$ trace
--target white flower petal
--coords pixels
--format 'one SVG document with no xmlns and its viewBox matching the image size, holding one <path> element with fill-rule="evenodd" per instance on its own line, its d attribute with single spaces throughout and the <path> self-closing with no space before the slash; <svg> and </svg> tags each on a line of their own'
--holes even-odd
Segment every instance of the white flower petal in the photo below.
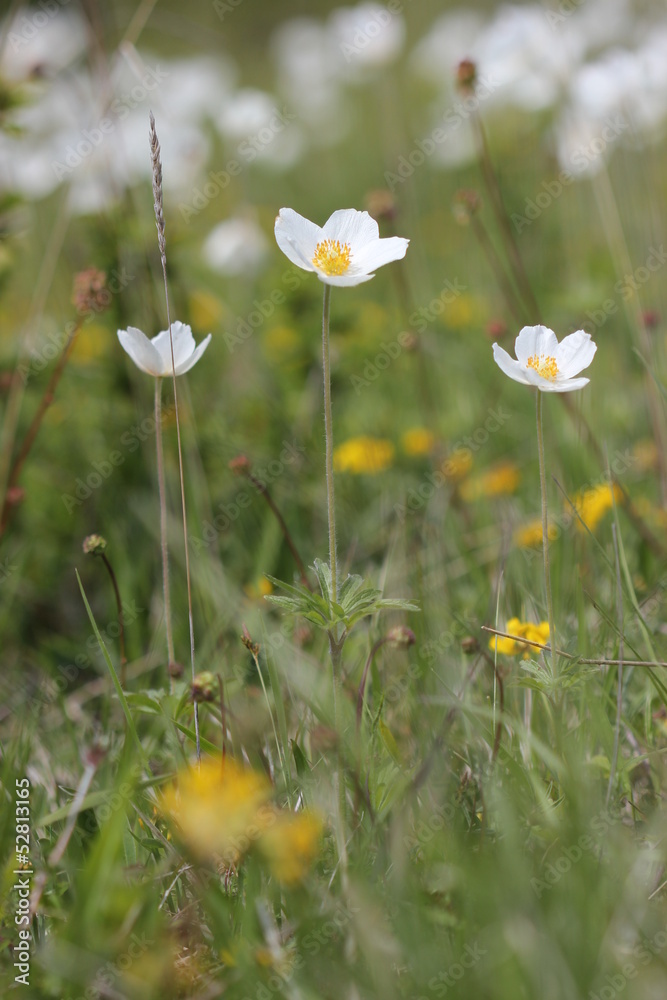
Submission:
<svg viewBox="0 0 667 1000">
<path fill-rule="evenodd" d="M 377 222 L 366 212 L 361 212 L 354 209 L 345 209 L 334 212 L 324 225 L 322 231 L 325 238 L 332 239 L 349 244 L 352 251 L 356 254 L 368 243 L 379 240 L 379 228 Z"/>
<path fill-rule="evenodd" d="M 538 387 L 541 391 L 548 392 L 556 392 L 561 393 L 573 391 L 582 388 L 589 383 L 590 379 L 583 377 L 581 378 L 569 378 L 561 381 L 557 380 L 550 382 L 546 380 Z"/>
<path fill-rule="evenodd" d="M 173 342 L 174 364 L 177 375 L 180 366 L 191 356 L 195 349 L 195 341 L 189 325 L 184 324 L 179 321 L 174 321 L 171 325 L 171 338 Z M 163 368 L 163 374 L 172 374 L 172 363 L 170 338 L 168 329 L 155 336 L 151 342 L 158 351 L 162 360 Z"/>
<path fill-rule="evenodd" d="M 147 374 L 157 376 L 161 374 L 162 364 L 160 354 L 139 328 L 129 327 L 127 330 L 118 330 L 117 334 L 120 344 L 136 365 Z"/>
<path fill-rule="evenodd" d="M 275 237 L 279 247 L 292 263 L 305 270 L 314 270 L 311 262 L 318 242 L 323 238 L 323 230 L 290 208 L 282 208 L 277 216 L 274 229 Z"/>
<path fill-rule="evenodd" d="M 558 341 L 554 332 L 542 324 L 530 327 L 524 327 L 520 332 L 515 341 L 515 350 L 516 356 L 521 365 L 525 366 L 530 357 L 543 355 L 555 357 L 558 346 Z"/>
<path fill-rule="evenodd" d="M 335 286 L 344 287 L 351 287 L 367 281 L 374 277 L 374 274 L 356 273 L 350 273 L 343 275 L 328 275 L 318 269 L 317 273 L 320 280 L 324 283 Z"/>
<path fill-rule="evenodd" d="M 176 366 L 175 374 L 178 376 L 184 374 L 192 368 L 203 354 L 211 340 L 211 334 L 209 333 L 189 357 Z"/>
<path fill-rule="evenodd" d="M 353 263 L 355 268 L 363 272 L 369 272 L 390 262 L 404 258 L 409 244 L 409 240 L 397 237 L 390 237 L 377 240 L 367 245 L 361 250 L 353 254 Z"/>
<path fill-rule="evenodd" d="M 598 347 L 592 340 L 591 336 L 581 329 L 567 336 L 560 342 L 556 355 L 559 375 L 565 378 L 570 378 L 586 368 L 590 365 Z"/>
<path fill-rule="evenodd" d="M 496 343 L 493 343 L 493 350 L 494 360 L 504 373 L 517 382 L 528 385 L 532 384 L 528 377 L 528 370 L 517 361 L 510 356 L 505 350 Z"/>
</svg>

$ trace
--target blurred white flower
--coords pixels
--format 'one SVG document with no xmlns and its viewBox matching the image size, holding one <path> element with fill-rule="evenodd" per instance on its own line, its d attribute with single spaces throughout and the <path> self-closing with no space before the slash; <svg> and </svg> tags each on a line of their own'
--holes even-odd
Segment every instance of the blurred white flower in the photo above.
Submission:
<svg viewBox="0 0 667 1000">
<path fill-rule="evenodd" d="M 268 250 L 268 242 L 260 226 L 250 219 L 239 217 L 229 219 L 219 224 L 210 232 L 203 246 L 202 255 L 209 267 L 218 272 L 227 276 L 251 275 L 260 269 L 266 258 Z"/>
<path fill-rule="evenodd" d="M 51 77 L 74 62 L 86 48 L 87 36 L 84 19 L 73 9 L 63 10 L 59 6 L 54 15 L 43 9 L 20 5 L 19 11 L 10 22 L 6 18 L 0 25 L 0 37 L 3 41 L 0 57 L 0 76 L 12 81 L 26 80 L 34 76 Z"/>
<path fill-rule="evenodd" d="M 574 377 L 591 364 L 597 349 L 589 334 L 581 330 L 567 336 L 559 343 L 554 332 L 542 325 L 524 327 L 516 338 L 515 345 L 516 361 L 498 343 L 493 344 L 494 359 L 503 372 L 517 382 L 534 387 L 544 392 L 568 392 L 584 387 L 590 379 Z"/>
<path fill-rule="evenodd" d="M 351 209 L 339 210 L 333 213 L 322 228 L 318 226 L 289 208 L 283 208 L 276 219 L 275 236 L 279 247 L 292 263 L 307 271 L 314 271 L 322 283 L 340 286 L 353 286 L 369 280 L 374 276 L 373 269 L 404 257 L 410 240 L 397 237 L 380 238 L 378 224 L 368 213 Z"/>
<path fill-rule="evenodd" d="M 304 145 L 302 132 L 295 123 L 296 115 L 288 109 L 280 106 L 272 94 L 253 88 L 244 88 L 229 97 L 217 119 L 217 125 L 221 134 L 229 140 L 237 143 L 236 153 L 240 163 L 249 163 L 257 160 L 278 168 L 288 168 L 295 164 L 302 154 Z"/>
<path fill-rule="evenodd" d="M 372 2 L 363 2 L 354 7 L 342 7 L 333 11 L 328 22 L 332 39 L 344 67 L 343 74 L 346 79 L 364 79 L 364 70 L 385 66 L 393 62 L 402 50 L 405 38 L 405 24 L 401 15 L 378 3 Z"/>
<path fill-rule="evenodd" d="M 149 340 L 142 331 L 134 327 L 128 327 L 127 330 L 118 330 L 117 334 L 121 345 L 136 365 L 147 374 L 157 377 L 164 377 L 172 374 L 172 360 L 169 330 L 163 331 Z M 176 375 L 183 375 L 192 368 L 203 354 L 212 338 L 210 332 L 196 348 L 190 326 L 175 320 L 171 325 L 171 339 L 173 343 L 174 369 Z"/>
</svg>

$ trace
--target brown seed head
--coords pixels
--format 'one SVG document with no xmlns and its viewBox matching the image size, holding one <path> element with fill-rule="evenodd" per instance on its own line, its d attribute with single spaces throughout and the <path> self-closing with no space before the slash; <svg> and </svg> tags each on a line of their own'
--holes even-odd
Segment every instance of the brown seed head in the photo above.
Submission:
<svg viewBox="0 0 667 1000">
<path fill-rule="evenodd" d="M 106 286 L 106 273 L 92 267 L 78 273 L 74 276 L 72 296 L 72 302 L 79 314 L 99 313 L 107 309 L 111 301 L 111 293 Z"/>
</svg>

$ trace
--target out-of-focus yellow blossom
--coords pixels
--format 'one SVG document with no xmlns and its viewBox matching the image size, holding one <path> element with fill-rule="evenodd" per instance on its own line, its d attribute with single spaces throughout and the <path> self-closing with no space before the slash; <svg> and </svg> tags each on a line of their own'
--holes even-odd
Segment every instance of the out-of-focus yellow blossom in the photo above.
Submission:
<svg viewBox="0 0 667 1000">
<path fill-rule="evenodd" d="M 473 464 L 472 452 L 466 448 L 457 448 L 449 454 L 442 466 L 442 471 L 446 478 L 455 482 L 464 478 L 470 471 Z"/>
<path fill-rule="evenodd" d="M 286 326 L 275 326 L 268 330 L 264 336 L 262 342 L 264 352 L 268 360 L 274 363 L 281 363 L 294 357 L 301 347 L 301 341 L 298 334 L 293 328 Z"/>
<path fill-rule="evenodd" d="M 191 293 L 188 300 L 188 312 L 191 322 L 195 329 L 211 328 L 219 322 L 223 314 L 223 305 L 220 299 L 207 291 L 200 289 Z"/>
<path fill-rule="evenodd" d="M 244 587 L 244 591 L 248 597 L 254 600 L 263 598 L 269 595 L 273 592 L 273 586 L 269 580 L 263 576 L 256 581 L 248 584 Z"/>
<path fill-rule="evenodd" d="M 483 497 L 492 498 L 515 493 L 520 481 L 520 473 L 514 462 L 506 461 L 468 480 L 461 485 L 460 490 L 462 498 L 467 501 L 477 500 Z"/>
<path fill-rule="evenodd" d="M 255 847 L 268 864 L 271 874 L 286 885 L 292 885 L 302 879 L 318 853 L 323 827 L 320 817 L 305 810 L 297 813 L 281 810 L 271 804 L 272 788 L 268 778 L 228 757 L 223 760 L 205 760 L 199 769 L 188 769 L 180 773 L 175 784 L 161 794 L 160 811 L 178 826 L 181 842 L 202 860 L 221 859 L 227 864 L 238 864 L 247 852 Z"/>
<path fill-rule="evenodd" d="M 460 293 L 449 303 L 445 297 L 447 292 L 442 295 L 445 302 L 443 314 L 443 318 L 447 326 L 454 329 L 468 328 L 472 325 L 480 323 L 484 312 L 475 298 L 465 293 Z"/>
<path fill-rule="evenodd" d="M 633 466 L 637 471 L 642 472 L 650 471 L 656 467 L 658 456 L 658 451 L 655 442 L 651 439 L 642 439 L 633 446 L 632 452 Z"/>
<path fill-rule="evenodd" d="M 667 530 L 667 510 L 661 508 L 654 504 L 647 497 L 639 497 L 633 504 L 634 510 L 652 527 Z"/>
<path fill-rule="evenodd" d="M 619 504 L 623 495 L 618 487 L 604 483 L 582 491 L 575 495 L 573 500 L 576 512 L 589 530 L 594 531 L 602 518 L 613 507 L 614 501 Z M 576 522 L 578 530 L 583 532 L 585 529 L 578 518 Z"/>
<path fill-rule="evenodd" d="M 422 456 L 427 455 L 433 451 L 436 443 L 436 436 L 426 428 L 416 427 L 407 430 L 402 434 L 400 440 L 402 449 L 407 455 L 414 456 Z"/>
<path fill-rule="evenodd" d="M 73 347 L 71 358 L 77 364 L 85 365 L 106 356 L 109 352 L 109 346 L 111 342 L 107 328 L 97 323 L 87 322 L 78 334 Z"/>
<path fill-rule="evenodd" d="M 179 774 L 176 784 L 166 789 L 161 796 L 161 811 L 176 823 L 180 831 L 181 838 L 194 853 L 203 858 L 218 855 L 230 863 L 236 863 L 267 823 L 271 821 L 272 813 L 267 805 L 272 793 L 271 785 L 265 776 L 241 765 L 229 757 L 224 760 L 202 760 L 200 768 L 187 769 Z"/>
<path fill-rule="evenodd" d="M 323 827 L 320 817 L 306 811 L 295 814 L 284 812 L 277 814 L 275 821 L 269 825 L 258 842 L 259 848 L 268 861 L 272 874 L 281 882 L 287 885 L 295 884 L 302 879 L 311 866 L 319 851 Z"/>
<path fill-rule="evenodd" d="M 549 639 L 549 622 L 542 622 L 535 624 L 528 622 L 521 622 L 519 618 L 514 617 L 508 620 L 505 631 L 515 636 L 519 636 L 528 641 L 522 642 L 501 636 L 493 636 L 489 642 L 489 648 L 504 655 L 515 655 L 522 652 L 524 660 L 529 658 L 531 649 L 539 649 L 531 644 L 537 642 L 538 643 L 547 644 Z"/>
<path fill-rule="evenodd" d="M 382 472 L 392 465 L 395 454 L 394 444 L 386 439 L 380 439 L 364 436 L 349 439 L 334 449 L 333 459 L 335 471 L 348 472 L 354 474 L 374 474 Z"/>
<path fill-rule="evenodd" d="M 542 545 L 543 537 L 542 524 L 541 519 L 534 519 L 518 528 L 514 531 L 514 541 L 517 546 L 521 548 L 536 548 Z M 555 540 L 558 536 L 558 528 L 554 525 L 549 523 L 547 531 L 549 541 Z"/>
</svg>

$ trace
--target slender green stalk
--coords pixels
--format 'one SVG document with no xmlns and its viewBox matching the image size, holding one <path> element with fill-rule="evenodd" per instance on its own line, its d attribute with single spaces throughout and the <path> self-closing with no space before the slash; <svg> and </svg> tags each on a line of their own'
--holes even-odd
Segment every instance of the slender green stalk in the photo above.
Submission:
<svg viewBox="0 0 667 1000">
<path fill-rule="evenodd" d="M 547 494 L 542 419 L 542 392 L 536 388 L 536 416 L 541 497 L 543 553 L 545 586 L 550 636 L 550 652 L 552 675 L 556 677 L 556 658 L 555 654 L 556 640 L 550 572 L 549 554 Z"/>
<path fill-rule="evenodd" d="M 331 286 L 325 283 L 323 299 L 323 319 L 322 328 L 325 435 L 326 447 L 326 474 L 329 544 L 329 558 L 332 580 L 332 590 L 331 595 L 333 602 L 337 602 L 337 577 L 334 480 L 333 463 L 333 435 L 331 397 L 330 359 L 329 344 L 330 302 Z"/>
<path fill-rule="evenodd" d="M 329 339 L 331 286 L 325 283 L 323 299 L 323 320 L 322 325 L 324 404 L 326 455 L 326 473 L 330 568 L 332 581 L 331 590 L 331 601 L 337 603 L 337 578 L 333 444 Z M 345 833 L 345 786 L 343 773 L 342 730 L 340 715 L 340 707 L 342 695 L 341 658 L 344 636 L 340 639 L 330 631 L 329 636 L 330 652 L 332 664 L 333 688 L 334 726 L 339 742 L 337 767 L 334 776 L 334 793 L 337 801 L 336 822 L 336 834 L 343 889 L 347 892 L 347 855 Z"/>
<path fill-rule="evenodd" d="M 163 446 L 162 437 L 162 380 L 159 376 L 155 378 L 155 405 L 154 410 L 160 513 L 160 528 L 162 563 L 163 591 L 167 649 L 169 682 L 171 687 L 172 682 L 169 667 L 175 660 L 173 638 L 169 574 L 168 539 L 167 535 L 168 527 L 165 484 Z"/>
<path fill-rule="evenodd" d="M 111 580 L 116 602 L 118 618 L 121 673 L 121 682 L 123 686 L 125 685 L 127 660 L 125 642 L 124 618 L 122 601 L 116 576 L 112 566 L 104 551 L 100 555 Z"/>
</svg>

